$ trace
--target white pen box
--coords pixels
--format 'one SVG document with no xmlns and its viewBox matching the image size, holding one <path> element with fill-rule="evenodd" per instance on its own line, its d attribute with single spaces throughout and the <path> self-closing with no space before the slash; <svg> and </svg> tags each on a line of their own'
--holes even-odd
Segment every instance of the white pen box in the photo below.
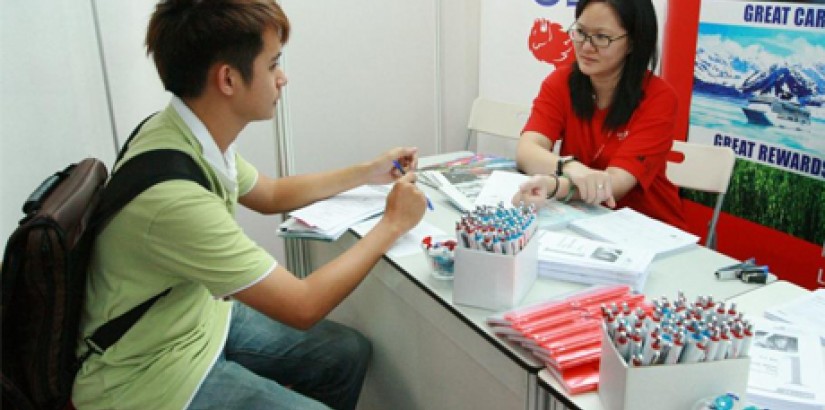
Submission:
<svg viewBox="0 0 825 410">
<path fill-rule="evenodd" d="M 635 367 L 628 367 L 620 356 L 613 343 L 603 334 L 598 393 L 606 410 L 630 410 L 655 408 L 659 410 L 678 410 L 691 409 L 700 399 L 714 397 L 731 392 L 741 398 L 745 395 L 748 379 L 750 358 L 726 359 L 718 361 Z"/>
<path fill-rule="evenodd" d="M 454 268 L 453 293 L 453 303 L 472 306 L 496 311 L 513 308 L 519 304 L 535 282 L 537 275 L 537 257 L 538 241 L 538 232 L 520 252 L 514 255 L 500 254 L 461 247 L 456 248 Z"/>
</svg>

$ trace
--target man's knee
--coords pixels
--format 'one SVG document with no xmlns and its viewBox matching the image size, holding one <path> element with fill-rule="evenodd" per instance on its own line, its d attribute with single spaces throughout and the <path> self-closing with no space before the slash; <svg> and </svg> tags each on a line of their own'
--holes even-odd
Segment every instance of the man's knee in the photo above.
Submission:
<svg viewBox="0 0 825 410">
<path fill-rule="evenodd" d="M 351 359 L 355 365 L 366 365 L 371 357 L 372 351 L 372 343 L 362 334 L 358 331 L 351 328 L 346 338 L 341 341 L 341 345 L 342 353 L 346 353 L 343 356 Z"/>
</svg>

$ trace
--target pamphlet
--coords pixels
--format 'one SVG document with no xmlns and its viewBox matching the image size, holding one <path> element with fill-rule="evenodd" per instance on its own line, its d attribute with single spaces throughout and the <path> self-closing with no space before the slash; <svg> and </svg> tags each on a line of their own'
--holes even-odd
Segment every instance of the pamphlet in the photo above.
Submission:
<svg viewBox="0 0 825 410">
<path fill-rule="evenodd" d="M 429 166 L 418 169 L 419 181 L 440 190 L 454 206 L 463 211 L 472 211 L 475 207 L 475 202 L 490 175 L 495 171 L 499 170 L 516 171 L 516 162 L 512 159 L 483 154 L 479 154 Z"/>
<path fill-rule="evenodd" d="M 699 237 L 640 213 L 630 208 L 623 208 L 618 210 L 589 218 L 578 219 L 570 223 L 569 227 L 591 238 L 618 244 L 632 244 L 636 247 L 653 251 L 657 257 L 678 251 L 695 245 L 699 242 Z"/>
<path fill-rule="evenodd" d="M 825 311 L 825 289 L 819 289 L 781 305 L 765 310 L 765 316 L 770 319 L 781 321 L 805 327 L 818 334 L 822 346 L 825 346 L 825 316 L 821 313 Z"/>
<path fill-rule="evenodd" d="M 632 286 L 636 291 L 641 291 L 646 281 L 648 270 L 654 256 L 652 252 L 639 248 L 633 248 L 556 232 L 546 232 L 540 239 L 538 253 L 538 263 L 539 275 L 550 278 L 589 284 L 623 284 Z"/>
<path fill-rule="evenodd" d="M 332 197 L 314 203 L 290 213 L 290 218 L 279 226 L 279 235 L 286 237 L 296 237 L 312 239 L 335 240 L 343 234 L 352 225 L 383 212 L 387 195 L 389 191 L 389 186 L 379 186 L 365 185 L 341 193 Z"/>
<path fill-rule="evenodd" d="M 770 409 L 791 409 L 820 410 L 825 409 L 825 386 L 822 382 L 825 378 L 825 366 L 823 366 L 823 354 L 816 335 L 804 328 L 789 324 L 758 318 L 754 321 L 756 330 L 754 340 L 749 351 L 751 361 L 746 402 Z"/>
</svg>

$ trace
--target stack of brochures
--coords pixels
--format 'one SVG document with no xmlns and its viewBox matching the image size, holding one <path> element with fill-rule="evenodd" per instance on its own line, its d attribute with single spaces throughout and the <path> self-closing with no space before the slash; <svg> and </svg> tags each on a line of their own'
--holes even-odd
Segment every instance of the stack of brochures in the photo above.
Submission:
<svg viewBox="0 0 825 410">
<path fill-rule="evenodd" d="M 349 190 L 327 199 L 315 203 L 290 213 L 290 218 L 280 225 L 278 235 L 284 237 L 327 240 L 328 241 L 336 240 L 352 226 L 384 211 L 385 203 L 389 188 L 385 186 L 376 186 L 366 185 Z"/>
<path fill-rule="evenodd" d="M 516 171 L 516 162 L 512 159 L 482 154 L 479 154 L 421 168 L 418 171 L 419 181 L 439 190 L 445 195 L 452 205 L 462 211 L 470 211 L 474 209 L 476 199 L 490 176 L 496 171 L 510 171 L 511 173 Z"/>
<path fill-rule="evenodd" d="M 599 362 L 601 354 L 602 321 L 601 306 L 615 304 L 622 307 L 625 302 L 630 310 L 640 307 L 644 301 L 644 295 L 633 295 L 629 286 L 597 286 L 569 296 L 563 299 L 544 302 L 495 315 L 488 318 L 487 323 L 496 334 L 524 347 L 545 364 L 549 370 L 570 395 L 596 390 L 599 380 Z"/>
<path fill-rule="evenodd" d="M 823 346 L 825 346 L 825 319 L 822 314 L 825 303 L 825 289 L 819 289 L 795 300 L 765 311 L 765 319 L 756 320 L 755 340 L 750 349 L 751 364 L 747 392 L 747 402 L 761 407 L 775 409 L 792 409 L 821 410 L 825 409 L 825 368 L 823 364 Z"/>
<path fill-rule="evenodd" d="M 652 252 L 640 248 L 623 246 L 556 232 L 546 232 L 540 239 L 537 259 L 539 276 L 586 284 L 627 285 L 638 291 L 642 290 L 647 279 L 649 268 L 654 256 Z"/>
<path fill-rule="evenodd" d="M 699 237 L 647 216 L 629 208 L 623 208 L 613 212 L 587 218 L 577 219 L 569 224 L 570 228 L 591 238 L 618 244 L 631 244 L 635 247 L 653 251 L 657 257 L 679 251 L 687 248 L 696 246 Z"/>
</svg>

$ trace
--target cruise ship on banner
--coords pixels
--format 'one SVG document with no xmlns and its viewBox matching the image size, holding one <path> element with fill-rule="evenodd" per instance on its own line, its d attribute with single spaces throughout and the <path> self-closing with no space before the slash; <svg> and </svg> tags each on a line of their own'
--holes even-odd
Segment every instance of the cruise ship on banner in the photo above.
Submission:
<svg viewBox="0 0 825 410">
<path fill-rule="evenodd" d="M 811 112 L 805 107 L 798 103 L 789 101 L 785 101 L 773 96 L 757 96 L 749 99 L 747 106 L 741 107 L 749 123 L 764 126 L 774 126 L 782 128 L 803 131 L 809 131 L 811 124 Z"/>
</svg>

